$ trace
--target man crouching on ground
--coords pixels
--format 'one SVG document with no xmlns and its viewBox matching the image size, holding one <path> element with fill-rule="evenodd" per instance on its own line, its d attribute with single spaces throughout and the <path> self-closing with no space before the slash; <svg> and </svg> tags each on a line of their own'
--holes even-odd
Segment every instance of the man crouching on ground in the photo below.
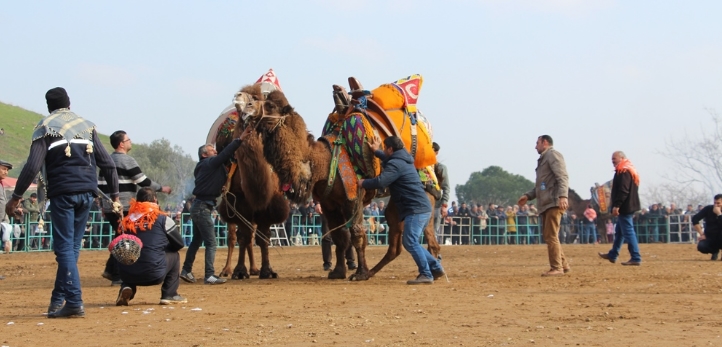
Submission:
<svg viewBox="0 0 722 347">
<path fill-rule="evenodd" d="M 176 224 L 159 209 L 155 192 L 149 187 L 143 187 L 138 192 L 135 200 L 131 200 L 129 212 L 122 222 L 122 227 L 125 232 L 135 234 L 143 243 L 142 251 L 137 261 L 131 265 L 118 264 L 122 281 L 121 288 L 115 306 L 128 306 L 135 294 L 137 286 L 149 286 L 162 284 L 160 305 L 186 303 L 187 299 L 178 295 L 180 263 L 180 257 L 178 251 L 184 247 L 183 239 Z"/>
</svg>

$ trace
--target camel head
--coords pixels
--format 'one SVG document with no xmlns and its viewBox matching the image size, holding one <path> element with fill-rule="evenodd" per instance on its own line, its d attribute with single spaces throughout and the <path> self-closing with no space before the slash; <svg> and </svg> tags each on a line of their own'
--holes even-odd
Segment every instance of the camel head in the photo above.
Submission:
<svg viewBox="0 0 722 347">
<path fill-rule="evenodd" d="M 265 99 L 265 95 L 258 84 L 246 86 L 236 93 L 235 94 L 232 101 L 238 113 L 240 121 L 244 129 L 249 123 L 255 123 L 263 114 L 263 103 Z"/>
</svg>

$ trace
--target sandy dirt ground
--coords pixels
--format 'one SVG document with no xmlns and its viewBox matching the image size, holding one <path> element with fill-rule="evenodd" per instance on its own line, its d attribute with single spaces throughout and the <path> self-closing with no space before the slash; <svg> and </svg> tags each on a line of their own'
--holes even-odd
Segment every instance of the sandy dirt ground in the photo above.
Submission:
<svg viewBox="0 0 722 347">
<path fill-rule="evenodd" d="M 272 249 L 272 263 L 280 278 L 273 280 L 250 279 L 217 286 L 181 283 L 180 293 L 189 299 L 188 305 L 159 306 L 160 287 L 140 287 L 130 307 L 115 307 L 118 289 L 100 276 L 108 253 L 100 251 L 81 252 L 80 264 L 86 319 L 48 319 L 44 316 L 56 270 L 53 253 L 39 253 L 0 255 L 0 273 L 7 277 L 0 282 L 0 341 L 2 346 L 120 346 L 143 345 L 172 346 L 316 346 L 320 345 L 361 346 L 722 346 L 722 321 L 718 311 L 722 305 L 722 261 L 710 261 L 708 256 L 697 253 L 693 245 L 641 245 L 644 264 L 640 267 L 626 267 L 599 259 L 595 253 L 608 250 L 606 245 L 566 245 L 564 249 L 571 262 L 572 272 L 563 277 L 543 278 L 539 275 L 548 268 L 545 246 L 448 246 L 442 249 L 443 260 L 449 279 L 423 286 L 407 286 L 404 281 L 416 277 L 415 265 L 407 252 L 369 281 L 328 280 L 322 266 L 319 247 L 290 247 Z M 369 263 L 373 265 L 382 257 L 386 248 L 370 247 Z M 202 273 L 203 253 L 201 249 L 195 264 L 195 273 Z M 216 270 L 226 261 L 223 248 L 217 253 Z M 619 260 L 628 260 L 626 248 Z"/>
</svg>

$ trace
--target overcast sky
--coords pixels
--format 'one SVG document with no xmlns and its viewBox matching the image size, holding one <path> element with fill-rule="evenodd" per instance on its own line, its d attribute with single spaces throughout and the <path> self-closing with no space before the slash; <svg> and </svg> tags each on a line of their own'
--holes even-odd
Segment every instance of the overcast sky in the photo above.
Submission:
<svg viewBox="0 0 722 347">
<path fill-rule="evenodd" d="M 137 144 L 164 137 L 194 156 L 218 114 L 230 104 L 233 93 L 273 67 L 290 102 L 307 122 L 310 131 L 318 135 L 332 106 L 331 85 L 346 84 L 348 76 L 355 76 L 369 89 L 418 72 L 425 77 L 418 105 L 433 124 L 434 140 L 442 146 L 439 159 L 449 167 L 452 186 L 465 183 L 471 174 L 494 164 L 533 180 L 538 155 L 534 149 L 536 137 L 547 133 L 555 139 L 555 147 L 566 157 L 571 187 L 587 198 L 590 185 L 612 179 L 611 153 L 622 149 L 639 169 L 643 186 L 664 183 L 662 175 L 672 165 L 659 154 L 667 139 L 694 133 L 712 124 L 707 109 L 722 109 L 722 1 L 467 0 L 423 1 L 383 0 L 233 1 L 3 1 L 0 11 L 0 100 L 47 115 L 44 92 L 59 85 L 68 89 L 74 111 L 96 123 L 103 134 L 124 129 Z"/>
</svg>

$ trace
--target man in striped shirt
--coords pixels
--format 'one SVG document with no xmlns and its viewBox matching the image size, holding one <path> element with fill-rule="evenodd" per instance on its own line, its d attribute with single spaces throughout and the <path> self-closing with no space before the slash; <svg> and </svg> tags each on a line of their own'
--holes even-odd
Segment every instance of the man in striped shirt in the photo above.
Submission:
<svg viewBox="0 0 722 347">
<path fill-rule="evenodd" d="M 153 181 L 144 174 L 140 168 L 136 160 L 128 154 L 132 147 L 132 142 L 124 130 L 119 130 L 110 135 L 110 141 L 114 151 L 110 156 L 115 163 L 118 179 L 120 201 L 123 207 L 123 215 L 127 215 L 130 205 L 130 200 L 135 197 L 138 187 L 149 187 L 155 191 L 170 194 L 172 191 L 170 187 L 161 185 Z M 106 266 L 102 276 L 107 279 L 112 281 L 112 285 L 120 285 L 121 282 L 119 270 L 115 258 L 111 255 L 106 263 Z M 112 205 L 108 202 L 104 200 L 103 205 L 104 217 L 112 227 L 114 233 L 117 233 L 120 217 L 118 214 L 112 212 Z M 108 193 L 109 187 L 106 181 L 102 177 L 98 177 L 98 185 L 102 192 Z"/>
</svg>

